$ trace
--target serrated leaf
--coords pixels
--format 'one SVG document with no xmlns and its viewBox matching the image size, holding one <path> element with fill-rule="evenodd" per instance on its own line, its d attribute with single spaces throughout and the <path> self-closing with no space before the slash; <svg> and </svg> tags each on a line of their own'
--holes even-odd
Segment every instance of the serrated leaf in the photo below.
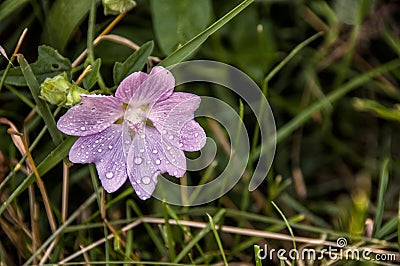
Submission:
<svg viewBox="0 0 400 266">
<path fill-rule="evenodd" d="M 136 51 L 132 54 L 123 62 L 117 62 L 114 64 L 113 75 L 115 85 L 118 85 L 125 77 L 134 72 L 142 70 L 148 58 L 151 54 L 153 50 L 154 46 L 154 41 L 149 41 L 144 44 Z"/>
<path fill-rule="evenodd" d="M 100 69 L 101 65 L 101 60 L 102 59 L 98 58 L 94 61 L 94 63 L 91 67 L 91 71 L 84 77 L 83 81 L 83 85 L 86 90 L 90 90 L 96 83 L 98 79 Z"/>
<path fill-rule="evenodd" d="M 38 47 L 38 58 L 36 62 L 30 64 L 30 66 L 37 79 L 40 84 L 48 77 L 52 77 L 56 75 L 60 74 L 65 71 L 71 71 L 71 64 L 69 60 L 58 53 L 58 51 L 46 45 L 43 45 Z M 17 86 L 26 86 L 27 84 L 19 66 L 15 68 L 11 68 L 8 73 L 4 83 Z M 0 76 L 3 76 L 4 70 L 0 72 Z"/>
<path fill-rule="evenodd" d="M 199 0 L 195 1 L 189 0 L 165 0 L 161 1 L 157 0 L 150 0 L 154 31 L 161 49 L 166 55 L 172 52 L 192 38 L 204 30 L 210 21 L 211 15 L 211 4 L 209 0 Z"/>
<path fill-rule="evenodd" d="M 64 50 L 67 43 L 72 33 L 85 17 L 88 13 L 90 9 L 91 0 L 57 0 L 52 6 L 50 11 L 46 19 L 46 27 L 42 37 L 45 43 L 49 44 L 62 52 Z"/>
</svg>

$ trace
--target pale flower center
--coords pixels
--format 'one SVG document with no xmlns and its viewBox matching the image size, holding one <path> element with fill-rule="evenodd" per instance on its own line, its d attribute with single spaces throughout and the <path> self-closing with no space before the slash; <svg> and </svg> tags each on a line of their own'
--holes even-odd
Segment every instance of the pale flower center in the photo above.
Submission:
<svg viewBox="0 0 400 266">
<path fill-rule="evenodd" d="M 148 115 L 148 105 L 143 105 L 138 107 L 134 106 L 129 106 L 126 112 L 126 118 L 130 127 L 136 132 L 140 131 L 144 127 L 144 123 L 147 119 Z"/>
</svg>

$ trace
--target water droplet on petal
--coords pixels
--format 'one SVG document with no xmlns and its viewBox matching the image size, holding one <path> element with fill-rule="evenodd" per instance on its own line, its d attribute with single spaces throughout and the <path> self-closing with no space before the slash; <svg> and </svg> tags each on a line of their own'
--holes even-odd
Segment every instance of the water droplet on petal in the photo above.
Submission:
<svg viewBox="0 0 400 266">
<path fill-rule="evenodd" d="M 110 145 L 107 147 L 111 150 L 113 147 L 114 146 Z"/>
<path fill-rule="evenodd" d="M 173 135 L 171 135 L 167 138 L 171 140 L 174 138 Z"/>
<path fill-rule="evenodd" d="M 134 159 L 135 164 L 139 165 L 140 164 L 141 164 L 143 160 L 141 159 L 143 158 L 137 157 Z"/>
<path fill-rule="evenodd" d="M 184 144 L 183 143 L 179 143 L 179 146 L 180 148 L 184 146 Z"/>
<path fill-rule="evenodd" d="M 161 160 L 159 159 L 158 159 L 154 162 L 158 165 L 160 165 L 161 164 Z"/>
<path fill-rule="evenodd" d="M 167 134 L 167 132 L 168 131 L 164 130 L 163 129 L 162 134 Z"/>
<path fill-rule="evenodd" d="M 143 134 L 140 136 L 143 140 L 145 137 L 145 135 Z"/>
<path fill-rule="evenodd" d="M 99 140 L 95 140 L 95 143 L 99 143 Z"/>
<path fill-rule="evenodd" d="M 144 152 L 144 149 L 140 149 L 139 152 L 142 153 Z"/>
<path fill-rule="evenodd" d="M 79 129 L 84 130 L 87 128 L 83 126 Z"/>
<path fill-rule="evenodd" d="M 102 149 L 98 149 L 98 152 L 102 152 Z"/>
<path fill-rule="evenodd" d="M 93 106 L 91 109 L 92 112 L 95 112 L 96 110 L 95 106 L 94 108 Z"/>
<path fill-rule="evenodd" d="M 149 177 L 146 176 L 142 178 L 142 180 L 143 184 L 147 185 L 150 184 L 151 180 Z"/>
<path fill-rule="evenodd" d="M 174 171 L 173 174 L 175 176 L 178 174 L 177 171 Z"/>
<path fill-rule="evenodd" d="M 194 135 L 196 137 L 200 136 L 198 135 L 200 134 L 196 132 Z"/>
<path fill-rule="evenodd" d="M 106 178 L 110 179 L 113 178 L 114 174 L 111 172 L 107 172 L 106 174 Z"/>
<path fill-rule="evenodd" d="M 136 193 L 139 197 L 141 194 L 141 192 L 140 191 L 136 191 Z"/>
</svg>

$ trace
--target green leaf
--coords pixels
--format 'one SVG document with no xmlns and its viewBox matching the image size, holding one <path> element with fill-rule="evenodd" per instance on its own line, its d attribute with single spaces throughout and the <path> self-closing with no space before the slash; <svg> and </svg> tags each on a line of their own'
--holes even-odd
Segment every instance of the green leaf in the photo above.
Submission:
<svg viewBox="0 0 400 266">
<path fill-rule="evenodd" d="M 204 30 L 210 21 L 211 13 L 211 4 L 209 0 L 199 0 L 195 1 L 189 0 L 165 0 L 161 1 L 157 0 L 151 0 L 150 3 L 154 30 L 160 47 L 165 54 L 169 54 L 178 48 L 178 46 L 183 44 Z"/>
<path fill-rule="evenodd" d="M 114 64 L 113 75 L 115 85 L 118 85 L 125 77 L 134 72 L 142 70 L 148 58 L 152 52 L 154 47 L 154 41 L 149 41 L 141 46 L 139 49 L 129 56 L 123 63 L 117 62 Z"/>
<path fill-rule="evenodd" d="M 42 37 L 44 41 L 62 52 L 65 48 L 70 36 L 75 29 L 81 22 L 88 13 L 90 8 L 91 0 L 57 0 L 52 6 L 49 14 L 46 21 L 46 29 Z"/>
<path fill-rule="evenodd" d="M 48 129 L 54 143 L 57 145 L 62 142 L 62 136 L 61 132 L 57 129 L 55 121 L 53 116 L 46 102 L 40 98 L 40 87 L 38 81 L 37 81 L 33 72 L 27 61 L 25 60 L 24 56 L 20 54 L 17 58 L 19 63 L 21 67 L 22 72 L 25 78 L 32 95 L 37 105 L 41 115 Z"/>
<path fill-rule="evenodd" d="M 1 21 L 9 15 L 11 14 L 17 9 L 26 3 L 30 1 L 28 0 L 5 0 L 0 6 L 0 21 Z"/>
<path fill-rule="evenodd" d="M 67 156 L 70 149 L 75 141 L 76 141 L 77 137 L 68 137 L 51 152 L 37 167 L 40 176 L 45 174 L 58 164 L 61 160 Z M 35 176 L 32 172 L 12 193 L 5 202 L 1 204 L 0 209 L 0 216 L 11 202 L 20 194 L 25 190 L 35 181 Z"/>
<path fill-rule="evenodd" d="M 101 59 L 99 58 L 95 60 L 93 65 L 91 67 L 91 71 L 84 77 L 83 81 L 83 85 L 86 90 L 90 90 L 96 83 L 98 79 L 101 65 Z"/>
<path fill-rule="evenodd" d="M 66 58 L 60 55 L 57 50 L 45 45 L 43 45 L 38 47 L 38 57 L 37 61 L 29 65 L 35 75 L 37 80 L 41 83 L 48 77 L 52 77 L 62 73 L 62 72 L 71 70 L 71 65 L 70 61 Z M 23 75 L 20 67 L 16 67 L 9 70 L 4 83 L 17 86 L 26 86 L 27 84 Z M 0 72 L 0 76 L 3 76 L 4 70 Z"/>
<path fill-rule="evenodd" d="M 186 43 L 177 50 L 175 51 L 166 58 L 159 63 L 159 65 L 164 67 L 179 63 L 185 59 L 197 49 L 200 45 L 206 41 L 208 37 L 214 33 L 227 23 L 248 6 L 255 0 L 245 0 L 237 6 L 198 35 Z"/>
</svg>

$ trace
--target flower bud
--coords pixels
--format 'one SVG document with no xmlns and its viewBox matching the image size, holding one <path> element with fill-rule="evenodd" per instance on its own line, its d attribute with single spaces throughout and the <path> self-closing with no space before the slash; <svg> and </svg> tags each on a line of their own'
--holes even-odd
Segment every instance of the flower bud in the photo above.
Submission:
<svg viewBox="0 0 400 266">
<path fill-rule="evenodd" d="M 118 15 L 122 13 L 128 12 L 136 6 L 136 2 L 133 0 L 102 0 L 102 2 L 104 9 L 104 14 L 107 15 Z"/>
<path fill-rule="evenodd" d="M 89 92 L 81 88 L 74 83 L 69 82 L 65 72 L 61 74 L 51 78 L 46 78 L 46 80 L 41 84 L 41 88 L 40 97 L 44 100 L 52 104 L 68 108 L 73 106 L 81 102 L 80 94 L 89 94 Z"/>
</svg>

